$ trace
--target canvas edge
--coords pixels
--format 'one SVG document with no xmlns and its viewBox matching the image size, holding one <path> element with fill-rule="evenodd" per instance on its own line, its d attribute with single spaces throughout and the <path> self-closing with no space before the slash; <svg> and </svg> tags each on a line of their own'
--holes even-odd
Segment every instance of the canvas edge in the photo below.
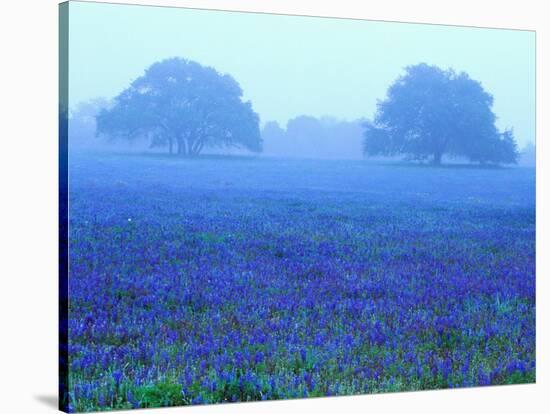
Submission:
<svg viewBox="0 0 550 414">
<path fill-rule="evenodd" d="M 69 1 L 59 4 L 59 85 L 59 111 L 58 154 L 59 158 L 58 165 L 58 200 L 59 204 L 58 211 L 58 240 L 59 314 L 58 318 L 59 328 L 58 348 L 59 356 L 59 381 L 58 385 L 59 409 L 65 412 L 69 412 L 68 386 L 69 377 L 68 354 L 68 275 L 69 258 L 68 247 L 68 110 L 69 106 L 68 97 L 68 81 L 69 9 Z"/>
</svg>

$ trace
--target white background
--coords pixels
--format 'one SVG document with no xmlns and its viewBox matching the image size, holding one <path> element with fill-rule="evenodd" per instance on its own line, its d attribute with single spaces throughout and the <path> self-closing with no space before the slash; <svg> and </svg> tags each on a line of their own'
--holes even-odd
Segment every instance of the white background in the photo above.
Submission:
<svg viewBox="0 0 550 414">
<path fill-rule="evenodd" d="M 0 413 L 44 413 L 56 411 L 57 374 L 57 0 L 12 1 L 0 2 L 0 236 L 0 296 Z M 537 30 L 537 341 L 537 384 L 445 391 L 420 392 L 212 406 L 162 409 L 153 412 L 186 413 L 235 413 L 362 412 L 496 412 L 500 413 L 541 412 L 550 392 L 548 313 L 549 221 L 545 213 L 549 208 L 549 167 L 542 162 L 550 159 L 544 140 L 543 116 L 549 96 L 548 83 L 542 72 L 547 71 L 550 17 L 544 8 L 546 1 L 432 0 L 325 1 L 296 0 L 150 0 L 123 2 L 314 15 L 530 29 Z"/>
</svg>

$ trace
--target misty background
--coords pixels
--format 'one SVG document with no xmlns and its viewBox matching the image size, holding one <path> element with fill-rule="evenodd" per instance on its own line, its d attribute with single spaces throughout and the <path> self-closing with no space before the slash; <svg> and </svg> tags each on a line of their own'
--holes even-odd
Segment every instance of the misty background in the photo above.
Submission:
<svg viewBox="0 0 550 414">
<path fill-rule="evenodd" d="M 73 149 L 99 149 L 144 151 L 147 142 L 108 142 L 95 136 L 95 115 L 103 108 L 109 108 L 113 99 L 153 63 L 172 56 L 181 56 L 215 68 L 234 77 L 243 89 L 244 99 L 252 101 L 254 111 L 259 114 L 264 156 L 351 159 L 362 159 L 362 123 L 374 116 L 377 101 L 384 98 L 388 87 L 402 73 L 405 66 L 422 62 L 466 72 L 494 96 L 494 110 L 499 128 L 513 128 L 518 145 L 523 154 L 519 164 L 534 164 L 535 120 L 535 33 L 522 31 L 352 20 L 123 5 L 71 2 L 69 66 L 70 142 Z M 232 149 L 208 152 L 241 153 L 245 150 Z"/>
</svg>

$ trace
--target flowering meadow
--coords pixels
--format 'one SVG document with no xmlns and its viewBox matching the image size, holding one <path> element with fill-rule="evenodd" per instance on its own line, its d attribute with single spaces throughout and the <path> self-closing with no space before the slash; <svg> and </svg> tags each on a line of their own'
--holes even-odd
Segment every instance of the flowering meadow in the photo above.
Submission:
<svg viewBox="0 0 550 414">
<path fill-rule="evenodd" d="M 438 168 L 362 161 L 326 161 L 220 157 L 178 160 L 158 155 L 86 155 L 75 153 L 70 156 L 69 410 L 84 411 L 297 398 L 535 382 L 535 171 L 527 168 L 480 169 L 453 167 Z"/>
</svg>

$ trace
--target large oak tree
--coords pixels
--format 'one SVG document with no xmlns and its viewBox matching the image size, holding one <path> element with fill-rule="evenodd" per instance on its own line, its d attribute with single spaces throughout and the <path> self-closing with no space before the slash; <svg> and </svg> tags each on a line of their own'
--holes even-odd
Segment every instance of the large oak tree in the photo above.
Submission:
<svg viewBox="0 0 550 414">
<path fill-rule="evenodd" d="M 445 70 L 425 64 L 406 67 L 405 74 L 397 79 L 389 88 L 385 99 L 378 102 L 377 111 L 373 122 L 364 123 L 364 150 L 366 154 L 387 156 L 404 155 L 409 159 L 420 160 L 430 159 L 434 164 L 440 164 L 444 155 L 461 156 L 475 162 L 486 163 L 513 163 L 517 161 L 518 153 L 512 130 L 500 132 L 495 125 L 496 117 L 492 110 L 493 97 L 483 89 L 482 85 L 463 72 L 458 73 L 451 69 Z"/>
<path fill-rule="evenodd" d="M 145 137 L 149 138 L 152 147 L 167 147 L 169 152 L 185 156 L 197 156 L 205 147 L 242 147 L 256 152 L 261 151 L 261 143 L 258 115 L 253 111 L 251 103 L 242 99 L 243 92 L 240 86 L 230 75 L 218 73 L 215 69 L 181 58 L 171 58 L 153 64 L 126 89 L 115 98 L 113 107 L 100 111 L 97 117 L 97 134 L 130 139 Z"/>
</svg>

